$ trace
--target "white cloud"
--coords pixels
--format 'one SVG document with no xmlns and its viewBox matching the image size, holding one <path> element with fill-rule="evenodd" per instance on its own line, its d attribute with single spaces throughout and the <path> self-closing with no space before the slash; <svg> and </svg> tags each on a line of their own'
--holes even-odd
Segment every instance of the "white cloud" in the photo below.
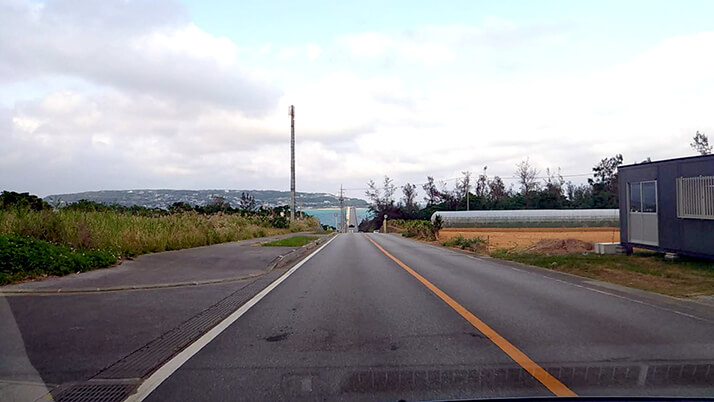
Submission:
<svg viewBox="0 0 714 402">
<path fill-rule="evenodd" d="M 443 179 L 488 165 L 489 174 L 512 175 L 515 163 L 528 157 L 541 169 L 561 167 L 564 174 L 587 173 L 600 158 L 623 152 L 627 162 L 687 155 L 689 139 L 696 129 L 714 133 L 711 112 L 714 101 L 714 56 L 703 50 L 714 48 L 714 32 L 671 38 L 602 71 L 576 71 L 568 75 L 501 66 L 510 63 L 549 65 L 533 55 L 567 52 L 569 44 L 562 26 L 522 26 L 492 17 L 479 25 L 424 26 L 400 33 L 370 32 L 341 35 L 321 42 L 286 46 L 276 43 L 250 48 L 214 35 L 188 20 L 175 3 L 161 3 L 163 8 L 131 2 L 112 3 L 106 11 L 92 2 L 74 8 L 69 1 L 49 2 L 43 6 L 17 1 L 0 10 L 0 88 L 18 88 L 17 81 L 47 89 L 39 96 L 19 95 L 9 108 L 0 109 L 0 171 L 18 173 L 0 177 L 0 186 L 42 194 L 103 188 L 288 188 L 288 105 L 296 105 L 298 184 L 299 190 L 330 191 L 339 186 L 362 187 L 367 180 L 387 174 L 402 182 L 422 182 L 428 174 Z M 264 71 L 248 62 L 251 57 L 279 62 Z M 270 84 L 271 77 L 279 77 L 284 85 Z"/>
<path fill-rule="evenodd" d="M 182 97 L 196 101 L 237 107 L 248 113 L 262 113 L 274 106 L 279 96 L 279 91 L 258 75 L 241 69 L 239 63 L 239 48 L 228 39 L 210 35 L 183 17 L 179 5 L 169 1 L 145 2 L 112 2 L 101 4 L 91 1 L 74 1 L 62 0 L 50 2 L 39 8 L 30 3 L 18 2 L 6 4 L 0 15 L 0 69 L 5 80 L 15 81 L 67 76 L 80 78 L 89 82 L 122 90 L 162 97 L 177 98 Z"/>
<path fill-rule="evenodd" d="M 198 28 L 195 24 L 190 23 L 184 27 L 179 29 L 157 30 L 133 40 L 131 46 L 136 52 L 146 54 L 158 62 L 161 58 L 184 57 L 200 60 L 205 60 L 215 63 L 220 70 L 225 71 L 238 66 L 238 46 L 229 39 L 224 37 L 215 37 Z"/>
<path fill-rule="evenodd" d="M 21 131 L 26 132 L 32 134 L 40 126 L 41 122 L 36 119 L 20 116 L 12 117 L 12 121 L 17 128 Z"/>
</svg>

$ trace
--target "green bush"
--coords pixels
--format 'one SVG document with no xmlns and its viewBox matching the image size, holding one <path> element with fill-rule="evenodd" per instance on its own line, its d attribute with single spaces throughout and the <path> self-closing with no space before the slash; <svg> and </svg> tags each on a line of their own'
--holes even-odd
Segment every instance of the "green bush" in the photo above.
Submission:
<svg viewBox="0 0 714 402">
<path fill-rule="evenodd" d="M 66 246 L 60 246 L 44 241 L 13 235 L 0 235 L 0 286 L 14 281 L 39 277 L 47 275 L 64 275 L 77 272 L 82 272 L 98 267 L 105 267 L 116 263 L 117 259 L 112 253 L 106 251 L 90 250 L 76 250 Z"/>
<path fill-rule="evenodd" d="M 484 249 L 487 245 L 487 242 L 483 239 L 479 237 L 468 238 L 461 236 L 457 236 L 441 244 L 448 247 L 458 247 L 465 250 L 480 251 Z"/>
<path fill-rule="evenodd" d="M 3 191 L 0 195 L 0 209 L 25 208 L 38 211 L 45 209 L 49 209 L 52 207 L 46 202 L 37 196 L 26 193 L 19 193 L 11 191 Z"/>
<path fill-rule="evenodd" d="M 443 220 L 441 216 L 440 215 L 436 215 L 432 224 L 434 228 L 434 229 L 437 233 L 443 226 Z"/>
<path fill-rule="evenodd" d="M 390 225 L 400 228 L 404 237 L 413 237 L 428 240 L 436 240 L 436 230 L 430 220 L 404 220 L 398 219 L 389 221 Z"/>
<path fill-rule="evenodd" d="M 271 219 L 271 226 L 277 228 L 289 228 L 290 224 L 290 222 L 288 218 L 281 216 L 276 216 Z"/>
</svg>

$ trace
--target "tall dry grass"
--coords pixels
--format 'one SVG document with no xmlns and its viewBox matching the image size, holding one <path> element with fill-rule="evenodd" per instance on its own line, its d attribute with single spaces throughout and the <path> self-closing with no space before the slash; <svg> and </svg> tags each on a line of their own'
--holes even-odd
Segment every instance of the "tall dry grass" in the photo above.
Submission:
<svg viewBox="0 0 714 402">
<path fill-rule="evenodd" d="M 293 222 L 287 230 L 271 227 L 268 220 L 260 217 L 246 217 L 222 214 L 206 215 L 193 212 L 187 212 L 162 216 L 143 216 L 119 213 L 114 211 L 94 212 L 75 211 L 63 209 L 56 211 L 47 210 L 35 211 L 24 209 L 0 211 L 0 234 L 11 234 L 36 238 L 54 243 L 81 249 L 92 249 L 109 251 L 118 257 L 133 256 L 146 253 L 180 249 L 287 233 L 311 230 L 319 227 L 319 222 L 314 218 Z"/>
</svg>

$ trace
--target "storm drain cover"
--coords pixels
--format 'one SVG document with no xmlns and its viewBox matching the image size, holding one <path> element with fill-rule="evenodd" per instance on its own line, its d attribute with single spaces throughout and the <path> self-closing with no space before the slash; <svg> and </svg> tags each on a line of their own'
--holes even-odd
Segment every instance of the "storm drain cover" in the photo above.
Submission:
<svg viewBox="0 0 714 402">
<path fill-rule="evenodd" d="M 131 383 L 111 383 L 107 384 L 97 383 L 83 383 L 61 388 L 56 394 L 53 392 L 53 399 L 58 402 L 79 402 L 90 401 L 107 402 L 122 401 L 133 391 L 137 384 Z"/>
</svg>

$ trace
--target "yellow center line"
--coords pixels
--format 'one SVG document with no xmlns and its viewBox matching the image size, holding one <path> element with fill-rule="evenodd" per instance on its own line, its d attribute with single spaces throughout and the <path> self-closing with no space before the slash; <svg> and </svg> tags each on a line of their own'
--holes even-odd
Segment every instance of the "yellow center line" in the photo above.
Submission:
<svg viewBox="0 0 714 402">
<path fill-rule="evenodd" d="M 426 287 L 439 297 L 489 339 L 519 365 L 552 392 L 555 396 L 576 396 L 578 395 L 532 360 L 525 354 L 490 327 L 440 289 L 400 260 L 391 254 L 368 236 L 364 236 L 387 256 L 422 283 Z"/>
</svg>

